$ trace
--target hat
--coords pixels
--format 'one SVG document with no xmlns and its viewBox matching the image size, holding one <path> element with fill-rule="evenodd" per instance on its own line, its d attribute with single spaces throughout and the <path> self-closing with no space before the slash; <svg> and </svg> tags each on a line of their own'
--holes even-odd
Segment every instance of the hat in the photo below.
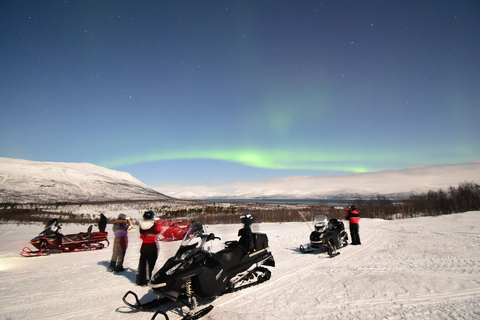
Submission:
<svg viewBox="0 0 480 320">
<path fill-rule="evenodd" d="M 154 219 L 155 214 L 154 213 L 153 211 L 146 211 L 143 215 L 143 219 L 145 220 L 149 220 Z"/>
<path fill-rule="evenodd" d="M 118 215 L 118 220 L 125 220 L 126 219 L 126 215 L 122 213 Z"/>
<path fill-rule="evenodd" d="M 253 218 L 251 214 L 251 212 L 244 212 L 242 216 L 240 217 L 241 219 L 246 218 L 251 219 Z"/>
</svg>

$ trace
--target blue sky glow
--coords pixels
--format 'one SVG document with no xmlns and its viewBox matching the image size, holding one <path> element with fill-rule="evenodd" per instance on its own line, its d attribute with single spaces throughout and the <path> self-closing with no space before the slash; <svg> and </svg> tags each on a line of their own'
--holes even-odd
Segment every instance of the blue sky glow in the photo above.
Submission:
<svg viewBox="0 0 480 320">
<path fill-rule="evenodd" d="M 196 1 L 7 1 L 0 4 L 0 116 L 0 157 L 41 161 L 88 162 L 128 172 L 146 184 L 156 186 L 172 182 L 195 185 L 257 180 L 302 175 L 315 176 L 403 168 L 415 165 L 451 164 L 480 159 L 480 62 L 480 3 L 476 1 Z"/>
</svg>

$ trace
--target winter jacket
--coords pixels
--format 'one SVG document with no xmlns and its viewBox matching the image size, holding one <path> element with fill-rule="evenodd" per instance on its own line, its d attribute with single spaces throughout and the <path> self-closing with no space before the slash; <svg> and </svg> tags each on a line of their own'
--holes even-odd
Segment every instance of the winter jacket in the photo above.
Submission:
<svg viewBox="0 0 480 320">
<path fill-rule="evenodd" d="M 345 215 L 345 219 L 348 220 L 349 220 L 350 224 L 358 224 L 360 220 L 360 216 L 358 212 L 359 211 L 353 210 L 345 209 L 347 210 L 347 214 Z"/>
<path fill-rule="evenodd" d="M 140 238 L 142 239 L 143 243 L 155 243 L 158 234 L 162 232 L 163 232 L 163 227 L 161 223 L 161 220 L 141 220 L 140 223 Z"/>
<path fill-rule="evenodd" d="M 128 231 L 131 225 L 131 222 L 126 220 L 117 220 L 114 222 L 113 229 L 113 230 L 115 237 L 127 237 L 128 235 Z"/>
</svg>

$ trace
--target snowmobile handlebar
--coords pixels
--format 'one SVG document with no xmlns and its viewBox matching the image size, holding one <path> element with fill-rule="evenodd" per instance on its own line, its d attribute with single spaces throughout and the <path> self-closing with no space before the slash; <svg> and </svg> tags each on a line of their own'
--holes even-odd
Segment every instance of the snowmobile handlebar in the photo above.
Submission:
<svg viewBox="0 0 480 320">
<path fill-rule="evenodd" d="M 210 233 L 207 237 L 206 241 L 217 240 L 215 239 L 221 240 L 221 238 L 220 237 L 216 237 L 213 233 Z"/>
</svg>

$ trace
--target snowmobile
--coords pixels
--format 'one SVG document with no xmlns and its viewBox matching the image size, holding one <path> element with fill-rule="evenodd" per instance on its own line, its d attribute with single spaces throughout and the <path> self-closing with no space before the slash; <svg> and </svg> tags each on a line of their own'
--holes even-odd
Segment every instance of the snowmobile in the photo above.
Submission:
<svg viewBox="0 0 480 320">
<path fill-rule="evenodd" d="M 162 241 L 169 241 L 182 240 L 185 234 L 188 230 L 191 224 L 187 222 L 183 222 L 182 220 L 175 220 L 177 221 L 169 222 L 162 222 L 162 225 L 167 229 L 162 233 L 163 235 Z"/>
<path fill-rule="evenodd" d="M 344 223 L 334 218 L 330 219 L 323 215 L 319 215 L 314 218 L 314 229 L 310 235 L 310 243 L 306 245 L 300 245 L 300 251 L 303 253 L 308 253 L 313 252 L 317 249 L 321 248 L 326 249 L 330 257 L 333 257 L 341 253 L 336 250 L 348 245 L 348 236 L 345 230 Z M 333 237 L 338 236 L 338 249 L 334 244 Z"/>
<path fill-rule="evenodd" d="M 219 239 L 213 233 L 207 234 L 201 222 L 193 221 L 184 237 L 176 254 L 167 261 L 147 284 L 158 297 L 154 300 L 146 303 L 141 303 L 137 295 L 133 291 L 128 291 L 123 298 L 124 303 L 130 307 L 137 309 L 150 309 L 175 300 L 188 308 L 184 320 L 197 319 L 205 315 L 213 309 L 212 304 L 198 311 L 197 310 L 197 299 L 214 298 L 223 294 L 232 292 L 261 283 L 270 279 L 271 273 L 265 266 L 275 267 L 274 258 L 268 247 L 268 238 L 266 234 L 252 232 L 248 224 L 241 228 L 238 233 L 240 237 L 238 241 L 225 241 L 225 248 L 215 253 L 210 252 L 205 246 L 208 241 Z M 167 320 L 169 319 L 165 311 L 157 310 L 151 320 L 160 314 Z M 135 303 L 127 302 L 135 299 Z"/>
<path fill-rule="evenodd" d="M 90 225 L 86 232 L 82 232 L 75 234 L 63 235 L 60 230 L 61 228 L 57 219 L 53 219 L 46 223 L 45 229 L 37 236 L 30 241 L 30 244 L 38 250 L 33 250 L 28 247 L 24 247 L 20 255 L 29 257 L 32 256 L 47 255 L 53 253 L 83 251 L 103 249 L 106 245 L 102 242 L 106 242 L 109 246 L 108 236 L 108 232 L 92 232 L 93 225 Z"/>
</svg>

